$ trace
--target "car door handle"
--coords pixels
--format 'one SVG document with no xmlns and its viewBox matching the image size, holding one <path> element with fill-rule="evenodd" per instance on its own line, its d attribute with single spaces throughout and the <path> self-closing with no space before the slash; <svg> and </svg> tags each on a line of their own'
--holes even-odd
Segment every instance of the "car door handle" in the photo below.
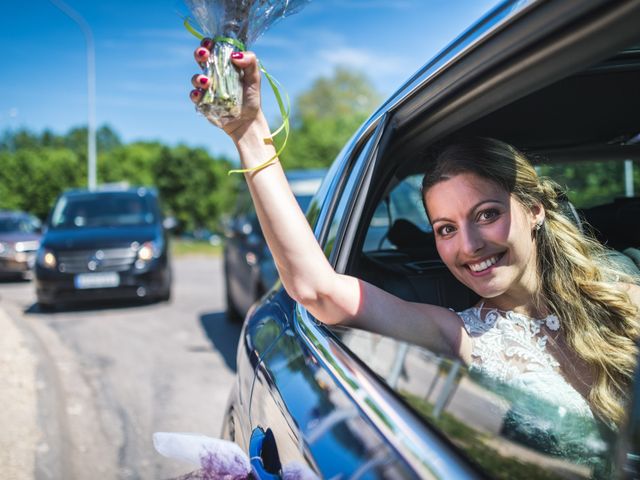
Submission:
<svg viewBox="0 0 640 480">
<path fill-rule="evenodd" d="M 250 440 L 249 451 L 251 464 L 255 474 L 259 479 L 266 480 L 279 480 L 281 477 L 279 473 L 281 470 L 281 465 L 274 436 L 271 430 L 267 428 L 266 433 L 262 428 L 258 427 L 253 430 Z"/>
</svg>

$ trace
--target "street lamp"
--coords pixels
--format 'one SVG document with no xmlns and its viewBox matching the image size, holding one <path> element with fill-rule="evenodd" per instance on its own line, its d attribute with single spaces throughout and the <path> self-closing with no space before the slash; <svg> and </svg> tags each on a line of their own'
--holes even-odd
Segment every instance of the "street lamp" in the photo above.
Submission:
<svg viewBox="0 0 640 480">
<path fill-rule="evenodd" d="M 95 51 L 93 35 L 91 30 L 84 18 L 62 0 L 50 0 L 51 3 L 78 24 L 82 31 L 85 37 L 87 49 L 87 67 L 88 89 L 88 186 L 90 190 L 96 189 L 96 139 L 95 116 Z"/>
</svg>

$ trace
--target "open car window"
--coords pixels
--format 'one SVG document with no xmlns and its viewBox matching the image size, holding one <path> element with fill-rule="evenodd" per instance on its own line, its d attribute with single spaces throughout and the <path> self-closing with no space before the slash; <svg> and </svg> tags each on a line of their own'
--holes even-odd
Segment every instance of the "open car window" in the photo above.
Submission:
<svg viewBox="0 0 640 480">
<path fill-rule="evenodd" d="M 415 414 L 440 433 L 492 478 L 562 479 L 571 478 L 611 478 L 618 432 L 615 427 L 601 420 L 581 397 L 586 409 L 572 409 L 528 387 L 526 377 L 519 385 L 483 375 L 481 370 L 466 367 L 459 359 L 447 357 L 419 346 L 358 329 L 335 327 L 331 330 L 353 354 L 413 410 Z M 621 115 L 620 132 L 579 129 L 567 122 L 566 140 L 562 138 L 561 124 L 557 125 L 547 146 L 538 130 L 501 128 L 514 136 L 503 138 L 528 153 L 540 175 L 549 176 L 566 189 L 567 198 L 561 201 L 566 214 L 581 229 L 601 242 L 621 269 L 640 279 L 640 229 L 636 225 L 640 216 L 640 121 L 633 122 L 633 117 Z M 362 219 L 356 248 L 352 249 L 348 273 L 365 280 L 405 300 L 440 305 L 461 312 L 478 303 L 478 297 L 455 279 L 440 260 L 431 228 L 423 208 L 420 188 L 422 159 L 416 157 L 413 165 L 405 165 L 379 178 L 387 185 L 375 185 L 372 191 L 379 192 Z M 499 133 L 500 122 L 518 123 L 517 115 L 528 108 L 545 110 L 545 94 L 556 112 L 556 97 L 576 91 L 575 82 L 584 82 L 584 101 L 588 101 L 590 88 L 601 91 L 593 76 L 577 76 L 521 100 L 518 108 L 506 107 L 487 122 L 480 120 L 461 133 L 470 135 L 493 136 L 489 124 Z M 572 115 L 589 126 L 591 122 L 580 113 Z M 524 131 L 535 132 L 536 137 L 528 143 Z M 580 105 L 580 99 L 573 99 L 564 108 Z M 600 123 L 610 128 L 612 122 Z M 595 109 L 590 115 L 599 116 Z M 565 112 L 563 118 L 573 116 Z"/>
</svg>

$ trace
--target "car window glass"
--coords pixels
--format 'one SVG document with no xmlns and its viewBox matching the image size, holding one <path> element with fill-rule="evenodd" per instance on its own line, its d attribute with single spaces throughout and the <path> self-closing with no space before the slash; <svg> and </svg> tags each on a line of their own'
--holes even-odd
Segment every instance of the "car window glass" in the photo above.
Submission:
<svg viewBox="0 0 640 480">
<path fill-rule="evenodd" d="M 420 418 L 438 430 L 492 478 L 507 479 L 568 479 L 608 478 L 615 434 L 604 425 L 590 416 L 579 415 L 562 406 L 554 405 L 525 390 L 503 384 L 476 371 L 471 371 L 458 360 L 438 354 L 421 347 L 365 331 L 334 326 L 333 331 L 356 356 L 407 403 Z"/>
<path fill-rule="evenodd" d="M 538 166 L 537 170 L 539 174 L 550 177 L 567 189 L 568 195 L 575 208 L 586 209 L 599 205 L 612 203 L 617 199 L 627 197 L 637 197 L 640 193 L 640 159 L 629 158 L 624 160 L 608 161 L 593 161 L 545 162 Z"/>
<path fill-rule="evenodd" d="M 340 225 L 345 216 L 356 183 L 359 179 L 358 173 L 363 168 L 371 146 L 376 136 L 372 135 L 366 142 L 357 154 L 357 158 L 351 164 L 346 183 L 340 194 L 339 202 L 333 213 L 328 235 L 324 245 L 325 256 L 330 257 Z"/>
<path fill-rule="evenodd" d="M 156 210 L 150 195 L 140 195 L 136 193 L 93 194 L 63 197 L 54 209 L 51 226 L 55 228 L 80 228 L 147 225 L 155 223 L 156 217 Z"/>
<path fill-rule="evenodd" d="M 22 223 L 19 219 L 11 217 L 7 217 L 3 218 L 0 218 L 0 233 L 5 233 L 16 232 L 21 231 L 21 227 Z"/>
<path fill-rule="evenodd" d="M 409 223 L 426 233 L 430 233 L 432 229 L 425 212 L 422 200 L 421 187 L 422 175 L 418 174 L 404 179 L 397 185 L 378 204 L 369 225 L 365 239 L 363 251 L 367 252 L 372 250 L 397 249 L 396 245 L 389 236 L 391 228 L 402 228 L 403 221 Z"/>
</svg>

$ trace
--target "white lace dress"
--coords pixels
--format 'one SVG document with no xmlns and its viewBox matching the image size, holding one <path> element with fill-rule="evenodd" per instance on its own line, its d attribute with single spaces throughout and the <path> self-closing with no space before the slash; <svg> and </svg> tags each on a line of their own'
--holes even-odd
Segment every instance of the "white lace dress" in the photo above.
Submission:
<svg viewBox="0 0 640 480">
<path fill-rule="evenodd" d="M 542 319 L 535 319 L 513 312 L 506 312 L 485 308 L 481 306 L 458 312 L 472 341 L 472 360 L 469 370 L 478 381 L 502 396 L 509 405 L 509 413 L 504 421 L 503 434 L 519 442 L 546 453 L 569 458 L 580 463 L 592 464 L 597 470 L 601 470 L 603 457 L 608 445 L 603 441 L 600 428 L 587 402 L 577 390 L 565 380 L 560 371 L 560 364 L 547 350 L 548 337 L 547 332 L 557 331 L 560 326 L 558 318 L 552 315 Z"/>
</svg>

